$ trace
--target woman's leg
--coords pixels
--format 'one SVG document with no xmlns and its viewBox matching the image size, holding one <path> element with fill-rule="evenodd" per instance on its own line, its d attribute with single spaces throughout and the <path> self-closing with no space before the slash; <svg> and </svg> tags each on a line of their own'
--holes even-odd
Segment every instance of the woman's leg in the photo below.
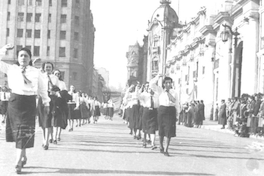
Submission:
<svg viewBox="0 0 264 176">
<path fill-rule="evenodd" d="M 60 139 L 61 135 L 61 130 L 62 132 L 61 127 L 58 127 L 58 136 L 57 137 L 59 142 L 61 139 L 61 137 Z"/>
<path fill-rule="evenodd" d="M 150 134 L 150 136 L 152 148 L 153 149 L 157 148 L 155 144 L 155 132 L 154 134 Z"/>
<path fill-rule="evenodd" d="M 53 130 L 54 131 L 53 134 L 53 139 L 54 139 L 53 143 L 56 144 L 57 144 L 57 140 L 58 130 L 59 127 L 54 127 Z"/>
<path fill-rule="evenodd" d="M 43 145 L 43 147 L 46 143 L 45 140 L 46 142 L 45 133 L 45 128 L 41 127 L 42 131 L 42 137 L 43 143 L 42 141 Z"/>
<path fill-rule="evenodd" d="M 164 136 L 159 136 L 160 148 L 160 152 L 163 153 L 164 151 L 163 140 L 164 142 Z"/>
<path fill-rule="evenodd" d="M 21 166 L 21 163 L 23 155 L 23 150 L 24 150 L 26 149 L 21 149 L 17 148 L 16 162 L 15 165 Z"/>
<path fill-rule="evenodd" d="M 168 150 L 170 143 L 171 138 L 170 137 L 166 137 L 166 145 L 164 155 L 169 156 Z"/>
</svg>

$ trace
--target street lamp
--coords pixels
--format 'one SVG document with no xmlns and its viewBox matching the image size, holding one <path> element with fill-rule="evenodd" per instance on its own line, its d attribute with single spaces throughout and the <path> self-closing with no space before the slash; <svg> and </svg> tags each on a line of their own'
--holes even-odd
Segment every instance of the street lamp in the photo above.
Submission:
<svg viewBox="0 0 264 176">
<path fill-rule="evenodd" d="M 229 36 L 231 33 L 230 39 L 231 37 L 231 44 L 234 36 L 234 50 L 232 60 L 232 73 L 231 80 L 232 78 L 231 91 L 231 96 L 232 98 L 235 97 L 235 88 L 236 82 L 235 84 L 236 78 L 236 64 L 235 60 L 237 43 L 238 39 L 238 35 L 240 35 L 241 34 L 237 32 L 237 27 L 234 32 L 228 24 L 222 24 L 223 28 L 224 26 L 224 31 L 221 32 L 221 37 L 223 42 L 229 41 L 228 40 Z M 231 55 L 232 52 L 232 45 L 229 50 Z M 238 96 L 240 96 L 239 94 Z"/>
</svg>

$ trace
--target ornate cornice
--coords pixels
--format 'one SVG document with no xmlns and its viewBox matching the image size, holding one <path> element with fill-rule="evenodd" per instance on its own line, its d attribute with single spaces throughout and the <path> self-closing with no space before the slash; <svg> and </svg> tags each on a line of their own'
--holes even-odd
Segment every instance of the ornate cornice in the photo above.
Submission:
<svg viewBox="0 0 264 176">
<path fill-rule="evenodd" d="M 226 21 L 230 22 L 231 25 L 233 23 L 233 19 L 231 19 L 230 14 L 227 12 L 221 12 L 219 13 L 215 16 L 213 24 L 214 23 L 220 24 L 224 21 Z"/>
<path fill-rule="evenodd" d="M 216 31 L 214 30 L 212 25 L 207 25 L 203 26 L 200 30 L 200 31 L 202 35 L 207 35 L 208 33 L 215 34 L 216 34 Z"/>
</svg>

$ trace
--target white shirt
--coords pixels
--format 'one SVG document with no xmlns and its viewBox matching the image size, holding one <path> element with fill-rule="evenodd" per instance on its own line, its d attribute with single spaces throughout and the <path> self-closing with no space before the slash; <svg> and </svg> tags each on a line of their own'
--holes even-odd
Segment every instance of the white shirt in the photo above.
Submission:
<svg viewBox="0 0 264 176">
<path fill-rule="evenodd" d="M 159 106 L 172 106 L 176 107 L 178 103 L 178 100 L 176 91 L 172 89 L 169 90 L 169 93 L 177 100 L 173 103 L 171 100 L 170 102 L 168 94 L 164 89 L 163 90 L 160 86 L 156 85 L 157 80 L 158 82 L 158 77 L 156 77 L 152 79 L 149 83 L 150 88 L 156 93 L 158 94 L 159 100 Z"/>
<path fill-rule="evenodd" d="M 109 100 L 107 106 L 107 107 L 114 108 L 114 104 L 113 104 L 112 100 Z"/>
<path fill-rule="evenodd" d="M 10 97 L 10 92 L 0 92 L 0 100 L 3 101 L 8 101 Z"/>
<path fill-rule="evenodd" d="M 66 85 L 64 81 L 58 80 L 58 86 L 62 92 L 62 90 L 67 90 L 67 89 Z"/>
<path fill-rule="evenodd" d="M 8 78 L 9 88 L 13 91 L 11 92 L 20 95 L 29 95 L 27 96 L 34 95 L 40 95 L 42 98 L 43 103 L 45 106 L 49 106 L 50 99 L 48 96 L 48 87 L 43 76 L 43 75 L 40 70 L 31 66 L 27 66 L 24 75 L 32 82 L 29 84 L 25 84 L 24 79 L 22 72 L 22 68 L 20 66 L 13 64 L 15 65 L 8 64 L 2 61 L 0 61 L 0 71 L 7 74 Z"/>
<path fill-rule="evenodd" d="M 151 94 L 147 92 L 144 92 L 139 95 L 140 100 L 144 101 L 143 102 L 143 106 L 149 108 L 151 107 Z M 156 93 L 153 94 L 155 95 L 152 95 L 154 106 L 154 108 L 158 108 L 159 104 L 159 95 Z"/>
</svg>

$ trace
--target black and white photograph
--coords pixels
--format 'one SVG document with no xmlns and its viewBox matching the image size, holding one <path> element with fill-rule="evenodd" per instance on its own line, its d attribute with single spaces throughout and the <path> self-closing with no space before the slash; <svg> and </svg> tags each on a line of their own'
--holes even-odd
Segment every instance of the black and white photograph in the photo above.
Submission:
<svg viewBox="0 0 264 176">
<path fill-rule="evenodd" d="M 264 0 L 0 0 L 0 176 L 28 175 L 33 176 L 222 176 L 264 176 Z"/>
</svg>

